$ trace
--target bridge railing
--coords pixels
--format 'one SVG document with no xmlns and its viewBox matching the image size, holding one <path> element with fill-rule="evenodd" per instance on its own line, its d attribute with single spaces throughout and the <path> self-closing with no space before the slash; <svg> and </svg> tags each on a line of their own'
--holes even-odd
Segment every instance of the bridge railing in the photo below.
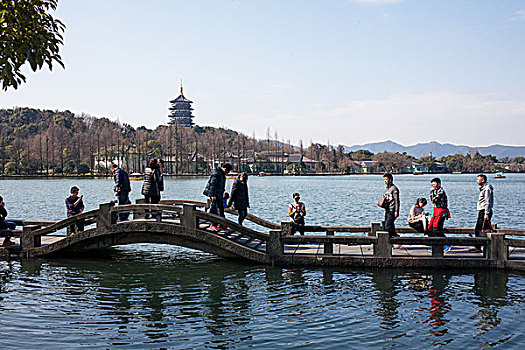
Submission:
<svg viewBox="0 0 525 350">
<path fill-rule="evenodd" d="M 304 231 L 316 233 L 324 232 L 324 235 L 291 235 L 293 227 L 291 222 L 282 222 L 280 230 L 271 230 L 268 245 L 268 253 L 277 258 L 293 253 L 285 253 L 285 245 L 292 245 L 303 246 L 315 244 L 323 244 L 322 252 L 317 252 L 316 255 L 327 256 L 334 256 L 334 245 L 373 245 L 373 257 L 384 258 L 391 258 L 393 245 L 418 246 L 427 246 L 432 247 L 432 258 L 444 258 L 443 246 L 447 245 L 471 247 L 483 246 L 483 258 L 498 261 L 504 261 L 509 260 L 509 248 L 525 248 L 525 239 L 506 238 L 507 234 L 515 236 L 525 236 L 525 230 L 499 229 L 492 233 L 487 233 L 486 237 L 429 237 L 421 236 L 395 237 L 391 238 L 387 232 L 381 231 L 381 223 L 373 223 L 369 226 L 304 226 Z M 460 235 L 474 235 L 474 228 L 447 228 L 444 233 Z M 399 227 L 395 229 L 399 233 L 421 233 L 410 227 Z M 336 236 L 334 232 L 345 233 L 363 233 L 368 236 L 344 235 Z M 452 255 L 446 258 L 454 258 Z"/>
<path fill-rule="evenodd" d="M 99 208 L 94 210 L 88 211 L 48 225 L 42 227 L 42 225 L 30 225 L 28 224 L 24 225 L 21 235 L 21 246 L 24 248 L 35 248 L 41 246 L 41 237 L 58 231 L 62 229 L 67 228 L 81 221 L 87 226 L 96 223 L 99 215 Z"/>
<path fill-rule="evenodd" d="M 250 237 L 266 242 L 269 238 L 269 234 L 259 232 L 246 227 L 218 215 L 202 211 L 195 210 L 194 213 L 196 220 L 195 222 L 196 228 L 200 228 L 202 224 L 208 224 L 221 225 L 231 230 Z M 182 214 L 186 216 L 186 213 Z"/>
</svg>

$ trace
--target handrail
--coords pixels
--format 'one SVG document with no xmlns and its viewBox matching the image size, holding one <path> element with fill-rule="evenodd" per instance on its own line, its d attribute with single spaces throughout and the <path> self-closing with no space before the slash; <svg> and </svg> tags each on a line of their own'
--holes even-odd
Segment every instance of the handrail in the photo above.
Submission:
<svg viewBox="0 0 525 350">
<path fill-rule="evenodd" d="M 525 239 L 517 239 L 505 238 L 505 243 L 510 247 L 516 247 L 525 248 Z"/>
<path fill-rule="evenodd" d="M 361 236 L 331 236 L 309 235 L 301 235 L 299 236 L 283 236 L 282 239 L 283 242 L 289 244 L 296 244 L 319 243 L 349 244 L 356 244 L 361 245 L 374 244 L 378 241 L 377 237 Z"/>
<path fill-rule="evenodd" d="M 521 236 L 525 236 L 525 230 L 523 229 L 512 229 L 502 228 L 498 228 L 495 230 L 499 233 L 503 233 L 506 235 Z"/>
<path fill-rule="evenodd" d="M 205 207 L 207 206 L 207 202 L 195 200 L 177 199 L 164 199 L 160 201 L 160 204 L 169 204 L 180 205 L 187 204 L 194 205 L 198 207 Z"/>
<path fill-rule="evenodd" d="M 142 211 L 146 210 L 157 211 L 169 211 L 181 213 L 183 208 L 177 206 L 161 204 L 151 204 L 136 204 L 120 205 L 111 207 L 110 212 L 129 211 Z"/>
<path fill-rule="evenodd" d="M 372 230 L 370 226 L 305 226 L 305 232 L 325 232 L 329 231 L 334 232 L 338 232 L 359 233 L 368 233 Z"/>
<path fill-rule="evenodd" d="M 256 231 L 240 225 L 232 221 L 220 216 L 211 213 L 196 211 L 195 213 L 197 218 L 208 220 L 231 228 L 238 232 L 260 240 L 267 241 L 270 235 Z"/>
<path fill-rule="evenodd" d="M 53 224 L 59 222 L 59 221 L 52 220 L 54 221 L 46 220 L 31 220 L 15 219 L 11 219 L 10 217 L 9 221 L 13 222 L 18 226 L 37 225 L 45 226 Z"/>
<path fill-rule="evenodd" d="M 280 229 L 281 227 L 279 224 L 268 221 L 264 219 L 258 217 L 252 214 L 248 213 L 245 219 L 255 223 L 261 226 L 271 229 Z M 238 215 L 238 211 L 234 209 L 229 208 L 225 208 L 225 212 L 236 215 Z"/>
<path fill-rule="evenodd" d="M 57 222 L 49 226 L 29 232 L 33 236 L 40 236 L 45 235 L 66 227 L 80 220 L 88 218 L 95 217 L 99 212 L 99 208 L 94 210 L 88 211 L 83 213 L 72 216 L 63 220 Z"/>
</svg>

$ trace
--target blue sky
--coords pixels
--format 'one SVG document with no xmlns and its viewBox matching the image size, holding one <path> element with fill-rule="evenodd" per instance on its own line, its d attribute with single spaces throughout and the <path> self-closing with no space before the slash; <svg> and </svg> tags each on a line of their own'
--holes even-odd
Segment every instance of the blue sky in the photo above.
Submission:
<svg viewBox="0 0 525 350">
<path fill-rule="evenodd" d="M 26 69 L 27 83 L 18 89 L 0 93 L 0 107 L 21 106 L 64 110 L 106 117 L 136 126 L 154 127 L 168 121 L 169 100 L 178 96 L 180 80 L 183 79 L 185 95 L 194 101 L 195 122 L 200 125 L 223 126 L 263 138 L 267 131 L 283 140 L 351 145 L 390 139 L 406 145 L 433 140 L 475 146 L 495 144 L 525 145 L 525 1 L 446 1 L 387 0 L 277 1 L 61 0 L 55 15 L 67 25 L 62 55 L 66 68 L 34 73 Z"/>
</svg>

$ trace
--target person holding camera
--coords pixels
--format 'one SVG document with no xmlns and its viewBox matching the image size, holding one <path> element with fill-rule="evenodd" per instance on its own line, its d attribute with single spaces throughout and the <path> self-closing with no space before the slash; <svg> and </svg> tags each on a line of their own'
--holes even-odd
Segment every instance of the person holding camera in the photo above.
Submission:
<svg viewBox="0 0 525 350">
<path fill-rule="evenodd" d="M 70 190 L 71 195 L 65 199 L 65 201 L 67 212 L 67 218 L 80 214 L 84 211 L 83 195 L 78 196 L 79 192 L 79 187 L 73 186 Z M 70 233 L 75 234 L 84 231 L 85 222 L 84 220 L 80 220 L 70 226 Z"/>
<path fill-rule="evenodd" d="M 300 197 L 299 193 L 294 193 L 293 196 L 294 201 L 289 205 L 289 209 L 288 214 L 292 221 L 292 236 L 297 231 L 299 231 L 300 235 L 304 235 L 304 230 L 305 222 L 304 218 L 306 214 L 305 204 L 299 201 Z"/>
</svg>

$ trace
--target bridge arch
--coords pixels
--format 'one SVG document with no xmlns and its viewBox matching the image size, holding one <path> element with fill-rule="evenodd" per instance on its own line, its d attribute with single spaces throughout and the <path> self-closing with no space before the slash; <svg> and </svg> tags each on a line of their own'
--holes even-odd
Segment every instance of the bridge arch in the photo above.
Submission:
<svg viewBox="0 0 525 350">
<path fill-rule="evenodd" d="M 107 227 L 93 228 L 59 241 L 30 250 L 32 256 L 46 256 L 70 254 L 115 246 L 141 243 L 166 244 L 194 249 L 226 258 L 247 259 L 255 262 L 267 264 L 272 262 L 266 253 L 235 242 L 224 237 L 205 230 L 189 228 L 164 222 L 145 222 L 125 222 Z"/>
</svg>

